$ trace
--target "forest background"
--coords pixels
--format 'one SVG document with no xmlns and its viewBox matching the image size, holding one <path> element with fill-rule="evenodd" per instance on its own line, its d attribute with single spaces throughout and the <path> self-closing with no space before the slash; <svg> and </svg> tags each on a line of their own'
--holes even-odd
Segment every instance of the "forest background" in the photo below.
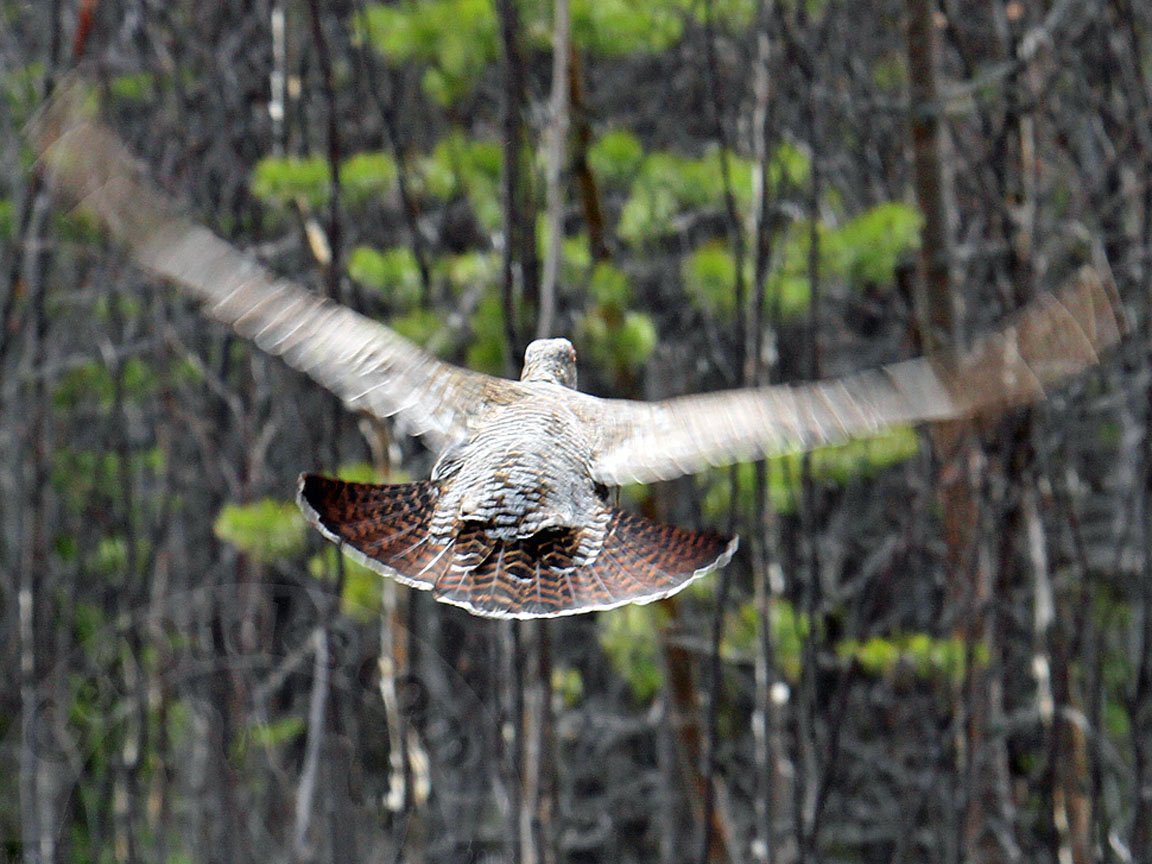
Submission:
<svg viewBox="0 0 1152 864">
<path fill-rule="evenodd" d="M 432 0 L 1 1 L 0 14 L 0 860 L 39 862 L 409 861 L 414 862 L 1152 862 L 1152 559 L 1149 555 L 1149 303 L 1152 214 L 1152 6 L 1132 0 Z M 47 193 L 21 129 L 57 80 L 82 57 L 102 94 L 102 114 L 195 216 L 272 267 L 379 319 L 448 360 L 514 376 L 525 344 L 536 332 L 574 339 L 583 390 L 637 398 L 830 376 L 974 338 L 1088 262 L 1110 275 L 1125 300 L 1133 332 L 1122 348 L 1035 408 L 972 427 L 897 431 L 872 441 L 620 492 L 627 506 L 681 525 L 739 531 L 744 541 L 732 565 L 669 602 L 541 623 L 480 621 L 345 562 L 304 525 L 291 499 L 300 470 L 397 481 L 427 475 L 430 458 L 417 444 L 345 411 L 315 385 L 212 324 Z"/>
</svg>

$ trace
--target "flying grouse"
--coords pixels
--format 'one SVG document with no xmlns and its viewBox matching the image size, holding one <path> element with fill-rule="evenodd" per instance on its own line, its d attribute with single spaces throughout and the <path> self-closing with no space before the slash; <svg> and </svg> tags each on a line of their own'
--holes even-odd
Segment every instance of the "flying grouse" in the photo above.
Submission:
<svg viewBox="0 0 1152 864">
<path fill-rule="evenodd" d="M 1098 352 L 1120 338 L 1115 305 L 1103 283 L 1088 270 L 1064 293 L 1039 299 L 1007 327 L 965 352 L 919 358 L 836 380 L 687 396 L 654 403 L 600 399 L 576 391 L 575 352 L 565 339 L 539 340 L 528 347 L 520 381 L 495 378 L 442 363 L 377 322 L 277 277 L 206 229 L 187 219 L 178 206 L 153 188 L 114 134 L 84 113 L 81 94 L 64 92 L 44 109 L 31 130 L 49 182 L 97 217 L 146 269 L 179 285 L 203 302 L 206 313 L 335 392 L 351 407 L 381 418 L 390 417 L 440 455 L 429 480 L 396 485 L 347 483 L 310 474 L 301 475 L 298 500 L 310 522 L 348 554 L 379 572 L 482 616 L 516 618 L 557 616 L 654 601 L 729 562 L 737 539 L 658 524 L 610 505 L 607 488 L 628 482 L 661 480 L 715 466 L 838 442 L 900 424 L 957 418 L 1039 399 L 1047 386 L 1096 362 Z"/>
</svg>

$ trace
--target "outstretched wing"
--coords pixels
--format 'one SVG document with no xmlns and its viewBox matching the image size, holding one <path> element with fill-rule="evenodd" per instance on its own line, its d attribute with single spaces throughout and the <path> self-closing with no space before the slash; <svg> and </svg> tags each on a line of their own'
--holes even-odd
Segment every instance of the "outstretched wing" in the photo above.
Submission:
<svg viewBox="0 0 1152 864">
<path fill-rule="evenodd" d="M 1097 274 L 1085 268 L 1075 283 L 1057 295 L 1047 295 L 1027 307 L 1013 324 L 979 342 L 968 353 L 947 352 L 895 364 L 843 378 L 795 386 L 774 386 L 682 397 L 656 403 L 611 400 L 581 403 L 585 414 L 595 416 L 603 431 L 601 445 L 594 459 L 593 475 L 603 483 L 616 484 L 667 479 L 706 468 L 841 442 L 898 425 L 960 418 L 1042 399 L 1046 387 L 1095 363 L 1101 350 L 1115 343 L 1121 335 L 1117 304 Z"/>
<path fill-rule="evenodd" d="M 154 188 L 114 133 L 87 115 L 84 88 L 76 83 L 64 89 L 44 108 L 30 129 L 49 183 L 101 222 L 116 239 L 128 247 L 140 266 L 177 283 L 205 304 L 206 313 L 308 375 L 343 399 L 351 407 L 379 417 L 395 416 L 403 431 L 420 436 L 437 452 L 464 436 L 466 416 L 482 399 L 499 400 L 517 391 L 519 383 L 461 369 L 436 359 L 381 324 L 273 274 L 250 257 L 186 217 L 176 203 Z"/>
</svg>

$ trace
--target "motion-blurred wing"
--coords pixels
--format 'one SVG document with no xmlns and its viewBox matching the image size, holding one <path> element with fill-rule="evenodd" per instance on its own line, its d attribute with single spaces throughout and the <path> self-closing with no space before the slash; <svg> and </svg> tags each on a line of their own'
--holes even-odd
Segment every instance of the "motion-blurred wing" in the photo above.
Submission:
<svg viewBox="0 0 1152 864">
<path fill-rule="evenodd" d="M 352 407 L 380 417 L 396 416 L 403 431 L 424 437 L 432 449 L 440 450 L 464 435 L 466 414 L 483 398 L 494 399 L 520 386 L 514 382 L 463 370 L 435 359 L 381 324 L 284 279 L 278 279 L 257 262 L 182 214 L 177 204 L 150 185 L 130 153 L 109 129 L 86 116 L 84 88 L 73 84 L 47 105 L 30 129 L 49 183 L 98 219 L 144 268 L 175 282 L 204 303 L 207 314 L 319 382 Z"/>
<path fill-rule="evenodd" d="M 1026 307 L 1013 324 L 977 343 L 971 351 L 923 357 L 835 380 L 792 386 L 777 386 L 682 397 L 654 404 L 611 400 L 587 407 L 600 415 L 604 438 L 593 465 L 593 475 L 609 485 L 667 479 L 714 466 L 813 448 L 875 433 L 896 425 L 959 418 L 1036 401 L 1044 396 L 1045 388 L 1096 363 L 1099 351 L 1115 343 L 1121 335 L 1116 302 L 1095 272 L 1085 269 L 1074 284 L 1057 295 L 1049 295 Z"/>
</svg>

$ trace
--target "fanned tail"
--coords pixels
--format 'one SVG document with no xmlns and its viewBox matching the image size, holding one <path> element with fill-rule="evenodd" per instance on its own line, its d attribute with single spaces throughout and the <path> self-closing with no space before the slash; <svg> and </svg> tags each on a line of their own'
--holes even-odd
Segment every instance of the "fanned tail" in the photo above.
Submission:
<svg viewBox="0 0 1152 864">
<path fill-rule="evenodd" d="M 459 533 L 453 563 L 437 580 L 433 590 L 437 600 L 464 607 L 479 616 L 504 618 L 555 617 L 613 608 L 629 603 L 644 604 L 670 596 L 691 582 L 725 565 L 735 551 L 738 539 L 707 532 L 695 532 L 656 523 L 634 514 L 612 509 L 597 527 L 576 529 L 553 529 L 526 539 L 506 541 L 489 538 L 481 525 L 468 526 Z"/>
<path fill-rule="evenodd" d="M 489 524 L 464 521 L 439 534 L 432 521 L 439 490 L 431 481 L 389 485 L 350 483 L 305 473 L 300 478 L 298 503 L 310 522 L 352 558 L 411 587 L 432 591 L 436 600 L 465 608 L 478 616 L 496 618 L 530 618 L 553 617 L 614 608 L 627 603 L 648 603 L 674 594 L 689 583 L 727 564 L 736 548 L 737 538 L 662 525 L 622 510 L 606 509 L 587 527 L 549 529 L 527 538 L 510 539 L 491 536 Z"/>
</svg>

